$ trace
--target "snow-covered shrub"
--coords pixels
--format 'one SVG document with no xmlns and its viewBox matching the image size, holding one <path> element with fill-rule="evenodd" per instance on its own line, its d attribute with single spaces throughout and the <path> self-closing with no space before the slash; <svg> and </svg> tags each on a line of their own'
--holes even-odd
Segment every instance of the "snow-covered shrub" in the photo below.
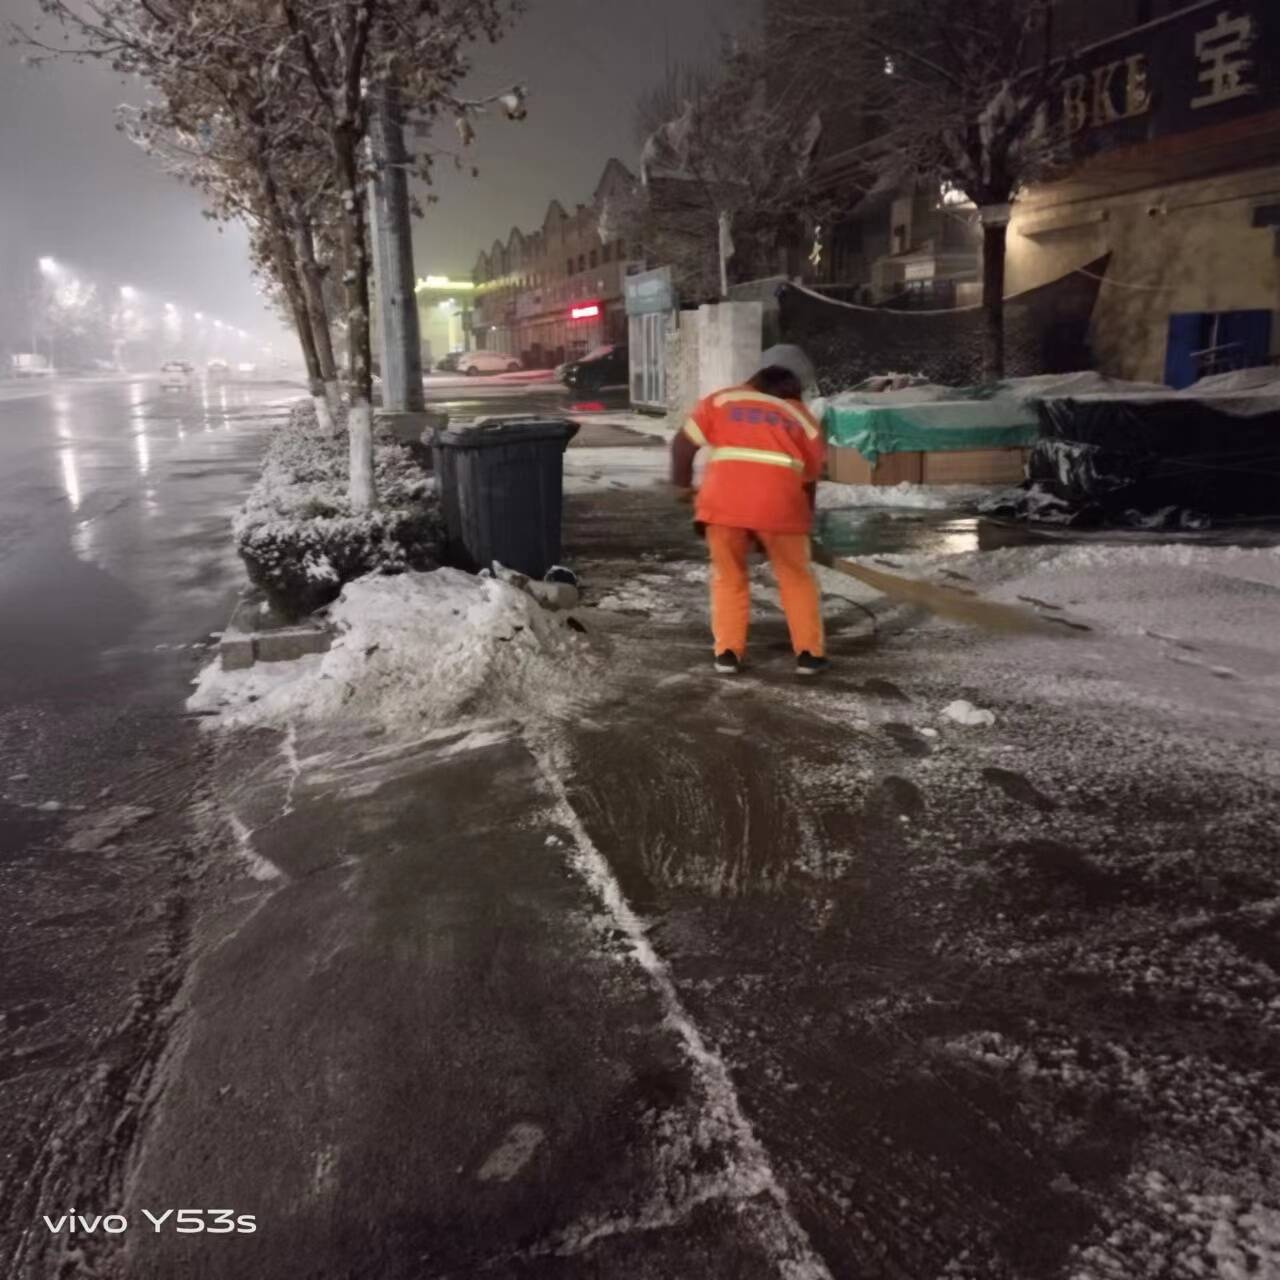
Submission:
<svg viewBox="0 0 1280 1280">
<path fill-rule="evenodd" d="M 288 423 L 275 432 L 268 448 L 262 475 L 233 523 L 236 542 L 252 582 L 263 590 L 278 609 L 292 616 L 303 615 L 335 599 L 344 583 L 374 570 L 392 574 L 409 568 L 428 569 L 437 564 L 443 529 L 433 488 L 406 445 L 388 437 L 376 437 L 374 466 L 379 505 L 371 511 L 353 512 L 347 496 L 348 444 L 345 432 L 329 434 L 319 428 L 311 402 L 302 402 L 292 410 Z"/>
</svg>

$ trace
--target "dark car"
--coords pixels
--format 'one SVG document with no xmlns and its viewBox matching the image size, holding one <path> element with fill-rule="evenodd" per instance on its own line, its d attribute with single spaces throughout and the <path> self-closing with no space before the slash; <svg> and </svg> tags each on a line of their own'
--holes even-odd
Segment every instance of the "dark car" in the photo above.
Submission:
<svg viewBox="0 0 1280 1280">
<path fill-rule="evenodd" d="M 627 386 L 629 378 L 628 346 L 621 344 L 602 344 L 578 361 L 568 364 L 564 371 L 563 380 L 568 387 L 581 391 L 599 391 L 606 388 Z"/>
<path fill-rule="evenodd" d="M 437 372 L 456 373 L 458 370 L 458 364 L 460 357 L 465 353 L 461 351 L 451 351 L 438 361 L 435 367 Z"/>
</svg>

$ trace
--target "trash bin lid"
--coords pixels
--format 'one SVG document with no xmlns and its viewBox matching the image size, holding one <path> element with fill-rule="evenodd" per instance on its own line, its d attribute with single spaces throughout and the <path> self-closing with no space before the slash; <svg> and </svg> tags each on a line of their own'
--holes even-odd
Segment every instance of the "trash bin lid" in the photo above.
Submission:
<svg viewBox="0 0 1280 1280">
<path fill-rule="evenodd" d="M 550 441 L 566 444 L 578 433 L 578 424 L 568 419 L 536 415 L 511 415 L 502 417 L 491 417 L 456 426 L 438 433 L 435 438 L 437 443 L 454 448 L 481 448 Z"/>
</svg>

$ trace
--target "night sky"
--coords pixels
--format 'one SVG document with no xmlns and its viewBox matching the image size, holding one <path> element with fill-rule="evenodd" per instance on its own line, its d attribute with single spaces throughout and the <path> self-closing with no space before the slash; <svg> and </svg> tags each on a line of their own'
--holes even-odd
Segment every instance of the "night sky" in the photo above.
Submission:
<svg viewBox="0 0 1280 1280">
<path fill-rule="evenodd" d="M 158 169 L 114 129 L 113 106 L 140 95 L 137 87 L 92 65 L 59 64 L 27 70 L 18 50 L 0 44 L 0 288 L 11 294 L 41 254 L 64 260 L 107 290 L 124 283 L 260 333 L 273 327 L 250 281 L 243 235 L 235 226 L 219 232 L 201 215 L 199 197 Z M 637 95 L 661 77 L 667 54 L 675 61 L 713 54 L 720 32 L 741 27 L 758 7 L 758 0 L 531 0 L 527 11 L 503 44 L 477 48 L 472 89 L 477 92 L 524 80 L 530 88 L 530 118 L 514 125 L 499 115 L 483 118 L 467 158 L 482 170 L 478 179 L 454 172 L 449 161 L 439 164 L 436 192 L 441 198 L 415 232 L 419 274 L 469 274 L 478 250 L 507 235 L 512 225 L 537 227 L 553 195 L 569 208 L 588 197 L 611 154 L 635 166 L 634 105 Z M 36 11 L 35 0 L 0 0 L 0 17 L 29 22 Z M 458 141 L 450 124 L 441 140 L 450 148 Z"/>
</svg>

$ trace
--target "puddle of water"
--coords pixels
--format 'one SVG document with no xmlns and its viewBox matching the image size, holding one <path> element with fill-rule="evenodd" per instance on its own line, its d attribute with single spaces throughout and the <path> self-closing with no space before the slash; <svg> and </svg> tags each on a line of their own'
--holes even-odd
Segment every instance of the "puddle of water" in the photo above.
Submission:
<svg viewBox="0 0 1280 1280">
<path fill-rule="evenodd" d="M 821 513 L 815 533 L 824 546 L 835 555 L 861 556 L 902 553 L 956 554 L 983 548 L 980 530 L 982 523 L 976 516 L 952 511 L 905 511 L 878 509 L 856 509 Z"/>
</svg>

